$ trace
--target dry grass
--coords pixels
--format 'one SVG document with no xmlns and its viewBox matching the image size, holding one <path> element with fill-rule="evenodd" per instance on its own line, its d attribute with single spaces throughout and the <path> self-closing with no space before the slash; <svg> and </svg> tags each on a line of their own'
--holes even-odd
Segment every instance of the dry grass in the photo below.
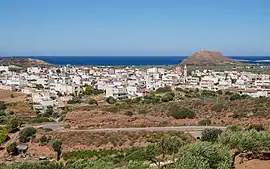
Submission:
<svg viewBox="0 0 270 169">
<path fill-rule="evenodd" d="M 189 142 L 195 141 L 193 139 L 189 134 L 185 134 L 181 132 L 156 132 L 142 131 L 137 132 L 70 132 L 64 133 L 50 132 L 40 133 L 40 134 L 48 136 L 56 137 L 61 139 L 63 143 L 63 151 L 70 151 L 86 149 L 119 149 L 135 147 L 143 147 L 156 142 L 164 135 L 171 135 L 178 136 Z"/>
<path fill-rule="evenodd" d="M 31 110 L 27 103 L 23 102 L 18 102 L 16 103 L 8 104 L 7 109 L 7 110 L 12 111 L 16 114 L 18 115 L 27 116 L 31 116 L 36 115 L 33 112 L 33 110 Z"/>
<path fill-rule="evenodd" d="M 7 103 L 20 102 L 26 102 L 26 95 L 22 93 L 18 92 L 8 91 L 10 90 L 4 90 L 0 89 L 0 101 L 3 101 Z M 14 96 L 14 98 L 11 98 L 11 94 L 15 95 Z"/>
<path fill-rule="evenodd" d="M 130 127 L 171 126 L 194 125 L 198 125 L 198 122 L 203 119 L 210 119 L 214 125 L 220 125 L 239 124 L 245 126 L 252 124 L 264 124 L 266 128 L 270 128 L 270 105 L 270 100 L 261 98 L 263 99 L 241 100 L 232 101 L 223 99 L 218 100 L 214 99 L 205 100 L 201 99 L 191 99 L 174 102 L 163 103 L 154 105 L 135 105 L 125 104 L 109 105 L 89 106 L 87 105 L 73 109 L 73 111 L 69 112 L 66 117 L 65 122 L 70 124 L 72 128 L 97 128 L 120 127 Z M 169 115 L 169 109 L 174 106 L 188 108 L 195 112 L 197 118 L 193 119 L 175 119 Z M 232 117 L 235 114 L 243 114 L 243 117 L 239 118 Z"/>
<path fill-rule="evenodd" d="M 22 93 L 19 92 L 15 92 L 6 90 L 0 90 L 0 101 L 5 101 L 3 102 L 7 103 L 7 110 L 9 111 L 13 111 L 15 114 L 20 115 L 26 116 L 30 116 L 34 115 L 33 111 L 31 109 L 28 104 L 26 100 L 26 95 Z M 14 98 L 11 97 L 11 94 L 15 95 L 14 96 Z"/>
</svg>

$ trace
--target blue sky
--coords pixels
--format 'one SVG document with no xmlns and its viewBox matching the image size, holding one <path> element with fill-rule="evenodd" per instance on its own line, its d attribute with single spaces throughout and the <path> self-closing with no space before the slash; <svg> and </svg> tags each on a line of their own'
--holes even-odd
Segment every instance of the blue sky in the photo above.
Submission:
<svg viewBox="0 0 270 169">
<path fill-rule="evenodd" d="M 252 56 L 259 55 L 270 55 L 270 0 L 0 0 L 0 55 L 42 56 L 55 55 L 69 56 L 80 55 L 131 55 L 135 56 L 140 55 L 178 55 L 182 56 L 189 55 L 198 50 L 216 50 L 220 51 L 226 55 L 248 55 Z"/>
</svg>

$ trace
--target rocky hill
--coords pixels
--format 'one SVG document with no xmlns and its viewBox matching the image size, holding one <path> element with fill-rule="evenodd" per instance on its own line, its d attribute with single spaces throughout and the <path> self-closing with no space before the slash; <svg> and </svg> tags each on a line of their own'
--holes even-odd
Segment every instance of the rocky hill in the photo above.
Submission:
<svg viewBox="0 0 270 169">
<path fill-rule="evenodd" d="M 38 59 L 28 58 L 1 58 L 0 56 L 0 65 L 10 65 L 23 66 L 21 67 L 28 66 L 42 65 L 46 66 L 44 65 L 50 65 L 46 62 Z"/>
<path fill-rule="evenodd" d="M 222 53 L 214 51 L 199 51 L 188 57 L 181 62 L 181 64 L 196 65 L 216 65 L 221 64 L 234 63 L 236 62 L 222 55 Z"/>
</svg>

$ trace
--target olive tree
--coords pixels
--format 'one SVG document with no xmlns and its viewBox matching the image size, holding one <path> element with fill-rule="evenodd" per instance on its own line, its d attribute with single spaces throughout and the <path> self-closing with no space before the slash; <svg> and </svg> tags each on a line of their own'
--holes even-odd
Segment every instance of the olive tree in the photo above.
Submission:
<svg viewBox="0 0 270 169">
<path fill-rule="evenodd" d="M 247 131 L 241 130 L 234 131 L 230 130 L 227 130 L 220 135 L 218 141 L 223 144 L 228 146 L 232 149 L 236 150 L 233 156 L 234 161 L 235 161 L 235 157 L 240 154 L 244 154 L 245 155 L 245 152 L 251 152 L 254 157 L 258 157 L 258 156 L 261 152 L 261 151 L 265 150 L 269 151 L 270 149 L 270 132 L 266 131 L 257 131 L 254 129 L 250 130 L 245 130 Z M 244 156 L 242 156 L 242 161 L 244 157 Z"/>
<path fill-rule="evenodd" d="M 185 145 L 185 143 L 180 137 L 174 136 L 169 136 L 165 135 L 165 136 L 161 138 L 159 142 L 156 144 L 157 148 L 157 151 L 158 149 L 159 153 L 161 153 L 163 157 L 167 154 L 170 155 L 177 153 L 181 147 Z"/>
<path fill-rule="evenodd" d="M 230 150 L 228 147 L 221 144 L 208 142 L 195 142 L 197 143 L 187 145 L 182 148 L 179 150 L 178 159 L 172 167 L 174 168 L 185 169 L 229 169 L 231 168 L 232 158 Z"/>
<path fill-rule="evenodd" d="M 35 128 L 31 127 L 27 127 L 25 128 L 21 131 L 19 133 L 19 141 L 22 143 L 26 143 L 32 138 L 30 137 L 34 137 L 37 131 Z"/>
<path fill-rule="evenodd" d="M 52 146 L 53 150 L 57 153 L 57 162 L 59 160 L 62 152 L 62 141 L 58 139 L 57 139 L 53 141 Z"/>
<path fill-rule="evenodd" d="M 16 142 L 12 142 L 14 143 L 9 144 L 6 149 L 7 152 L 12 155 L 17 155 L 18 151 L 17 147 L 17 143 Z"/>
<path fill-rule="evenodd" d="M 222 131 L 221 129 L 217 129 L 213 128 L 214 129 L 206 129 L 202 131 L 202 135 L 201 140 L 204 141 L 214 142 L 217 141 L 218 137 L 222 132 Z"/>
</svg>

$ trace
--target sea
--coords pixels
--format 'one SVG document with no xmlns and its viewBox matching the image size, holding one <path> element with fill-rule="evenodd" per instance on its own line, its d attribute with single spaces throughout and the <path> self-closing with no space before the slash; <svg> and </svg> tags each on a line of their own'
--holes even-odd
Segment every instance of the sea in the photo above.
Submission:
<svg viewBox="0 0 270 169">
<path fill-rule="evenodd" d="M 103 66 L 136 66 L 167 65 L 174 65 L 179 63 L 188 56 L 11 56 L 14 58 L 32 58 L 42 60 L 51 64 L 60 65 L 82 65 Z M 246 63 L 255 64 L 270 64 L 270 56 L 229 56 L 231 59 L 244 62 Z"/>
</svg>

